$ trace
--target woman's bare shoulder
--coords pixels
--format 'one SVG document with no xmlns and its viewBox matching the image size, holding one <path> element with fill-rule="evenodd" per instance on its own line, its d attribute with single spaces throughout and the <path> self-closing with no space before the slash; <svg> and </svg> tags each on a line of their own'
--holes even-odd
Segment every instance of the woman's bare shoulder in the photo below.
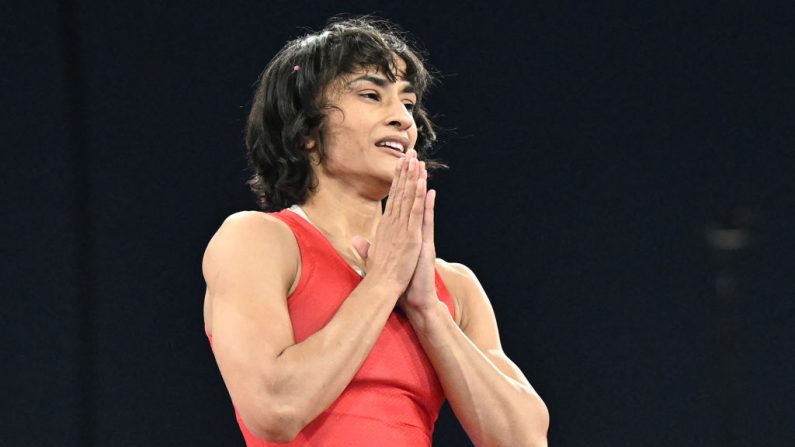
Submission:
<svg viewBox="0 0 795 447">
<path fill-rule="evenodd" d="M 445 284 L 449 288 L 459 288 L 471 286 L 471 284 L 474 278 L 474 273 L 466 265 L 459 263 L 449 262 L 437 257 L 435 264 L 436 268 Z"/>
<path fill-rule="evenodd" d="M 474 316 L 493 315 L 490 301 L 479 280 L 473 271 L 464 264 L 447 262 L 437 258 L 436 263 L 436 268 L 449 291 L 456 299 L 457 303 L 460 307 L 460 313 L 459 324 L 463 330 Z"/>
<path fill-rule="evenodd" d="M 455 310 L 454 320 L 460 327 L 467 302 L 471 293 L 472 284 L 474 275 L 470 269 L 462 264 L 449 262 L 437 257 L 435 264 L 436 269 L 444 284 L 453 299 Z"/>
<path fill-rule="evenodd" d="M 278 261 L 282 263 L 295 259 L 299 255 L 296 241 L 291 230 L 287 224 L 267 213 L 256 211 L 241 211 L 230 215 L 225 219 L 209 242 L 204 254 L 203 265 L 204 270 L 216 268 L 229 263 L 244 262 L 256 262 L 260 260 Z"/>
</svg>

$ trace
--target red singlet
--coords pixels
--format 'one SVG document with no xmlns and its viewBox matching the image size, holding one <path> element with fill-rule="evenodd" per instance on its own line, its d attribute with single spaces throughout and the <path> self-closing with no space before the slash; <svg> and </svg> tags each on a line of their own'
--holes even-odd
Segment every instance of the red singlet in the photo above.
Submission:
<svg viewBox="0 0 795 447">
<path fill-rule="evenodd" d="M 409 322 L 401 312 L 395 310 L 389 317 L 381 334 L 359 370 L 337 400 L 306 427 L 290 444 L 270 443 L 257 438 L 249 432 L 239 415 L 237 419 L 248 447 L 289 446 L 430 446 L 434 424 L 444 398 L 444 393 L 434 370 Z M 362 279 L 347 263 L 318 229 L 301 217 L 287 209 L 271 215 L 285 222 L 295 235 L 300 251 L 302 267 L 299 282 L 287 301 L 296 343 L 301 342 L 325 326 L 335 314 L 340 306 Z M 438 296 L 453 314 L 454 308 L 451 297 L 437 272 L 435 281 Z"/>
</svg>

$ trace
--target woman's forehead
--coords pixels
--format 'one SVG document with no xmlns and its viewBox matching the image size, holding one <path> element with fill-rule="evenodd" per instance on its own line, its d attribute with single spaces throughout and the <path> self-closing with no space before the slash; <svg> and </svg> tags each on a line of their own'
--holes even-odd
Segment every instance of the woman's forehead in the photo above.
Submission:
<svg viewBox="0 0 795 447">
<path fill-rule="evenodd" d="M 327 97 L 332 98 L 347 91 L 359 80 L 365 80 L 374 81 L 378 84 L 394 83 L 390 78 L 394 78 L 394 82 L 398 84 L 407 84 L 410 86 L 409 90 L 414 91 L 413 80 L 406 78 L 407 65 L 405 60 L 399 55 L 395 54 L 393 60 L 393 64 L 388 67 L 389 72 L 385 72 L 384 67 L 377 63 L 359 65 L 349 72 L 346 72 L 339 75 L 330 82 L 325 90 Z"/>
<path fill-rule="evenodd" d="M 377 64 L 371 64 L 356 66 L 351 72 L 340 75 L 339 78 L 345 83 L 362 76 L 369 75 L 386 78 L 394 77 L 398 82 L 403 81 L 410 82 L 410 80 L 406 77 L 407 65 L 402 57 L 396 56 L 389 68 L 389 73 L 384 73 L 384 68 Z"/>
</svg>

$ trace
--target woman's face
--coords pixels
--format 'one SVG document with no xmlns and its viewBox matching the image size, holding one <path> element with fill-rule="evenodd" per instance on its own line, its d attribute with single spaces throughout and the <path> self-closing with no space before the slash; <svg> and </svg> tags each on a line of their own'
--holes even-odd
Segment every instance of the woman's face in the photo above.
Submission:
<svg viewBox="0 0 795 447">
<path fill-rule="evenodd" d="M 336 108 L 328 108 L 324 133 L 326 160 L 320 168 L 327 175 L 343 181 L 375 187 L 382 198 L 387 193 L 392 180 L 396 159 L 415 145 L 417 138 L 417 128 L 411 112 L 417 99 L 413 86 L 400 75 L 405 72 L 405 63 L 398 59 L 398 79 L 393 83 L 383 74 L 374 69 L 363 69 L 340 79 L 330 89 L 328 101 Z"/>
</svg>

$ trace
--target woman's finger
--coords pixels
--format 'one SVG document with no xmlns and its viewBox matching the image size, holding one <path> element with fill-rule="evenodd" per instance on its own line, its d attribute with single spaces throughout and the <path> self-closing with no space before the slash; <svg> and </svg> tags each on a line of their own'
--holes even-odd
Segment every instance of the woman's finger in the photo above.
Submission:
<svg viewBox="0 0 795 447">
<path fill-rule="evenodd" d="M 396 218 L 400 218 L 402 211 L 406 185 L 409 169 L 410 171 L 412 157 L 411 150 L 409 150 L 402 162 L 402 166 L 395 192 L 395 200 L 393 203 L 392 215 Z"/>
<path fill-rule="evenodd" d="M 424 243 L 434 243 L 434 213 L 436 194 L 436 190 L 428 190 L 424 203 L 425 202 L 423 222 L 422 230 L 423 240 Z"/>
<path fill-rule="evenodd" d="M 416 197 L 419 175 L 418 169 L 419 163 L 415 155 L 410 158 L 403 194 L 401 198 L 400 220 L 406 225 L 414 211 L 414 204 Z"/>
<path fill-rule="evenodd" d="M 395 166 L 394 174 L 387 199 L 384 211 L 384 215 L 387 216 L 391 215 L 394 207 L 395 195 L 405 159 L 404 157 L 397 159 Z"/>
<path fill-rule="evenodd" d="M 418 166 L 419 170 L 418 174 L 417 187 L 414 194 L 412 206 L 408 224 L 410 229 L 416 229 L 421 230 L 424 211 L 424 205 L 427 188 L 427 173 L 424 162 L 420 162 Z"/>
<path fill-rule="evenodd" d="M 358 255 L 360 256 L 361 260 L 365 261 L 368 259 L 369 251 L 371 244 L 368 240 L 363 237 L 359 235 L 355 235 L 352 239 L 352 244 Z"/>
</svg>

